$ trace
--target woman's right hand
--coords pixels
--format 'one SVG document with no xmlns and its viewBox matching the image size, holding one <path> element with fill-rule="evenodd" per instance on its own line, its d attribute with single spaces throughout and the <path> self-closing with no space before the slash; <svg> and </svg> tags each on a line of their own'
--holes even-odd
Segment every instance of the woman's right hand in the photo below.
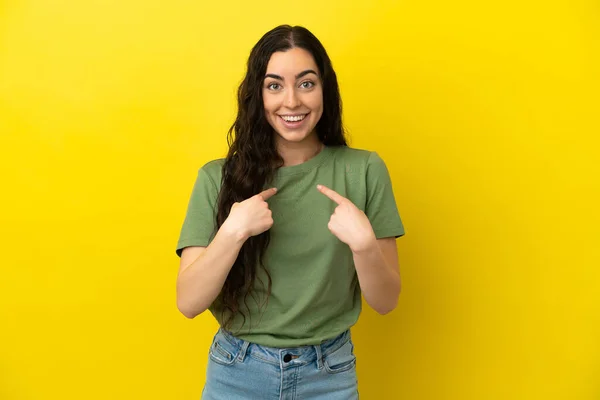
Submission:
<svg viewBox="0 0 600 400">
<path fill-rule="evenodd" d="M 273 224 L 272 213 L 266 201 L 277 193 L 277 188 L 270 188 L 241 202 L 234 203 L 231 208 L 230 213 L 225 222 L 228 228 L 238 236 L 245 240 L 250 237 L 258 235 L 271 228 Z"/>
</svg>

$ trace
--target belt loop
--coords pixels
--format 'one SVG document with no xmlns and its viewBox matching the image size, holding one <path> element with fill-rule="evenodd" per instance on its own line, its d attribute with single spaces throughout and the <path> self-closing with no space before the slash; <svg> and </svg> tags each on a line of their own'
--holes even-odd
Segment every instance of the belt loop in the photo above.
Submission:
<svg viewBox="0 0 600 400">
<path fill-rule="evenodd" d="M 243 340 L 243 343 L 239 352 L 237 358 L 240 362 L 243 362 L 245 358 L 250 342 Z"/>
<path fill-rule="evenodd" d="M 321 370 L 323 368 L 322 351 L 321 346 L 319 343 L 318 345 L 314 345 L 314 347 L 316 352 L 317 362 L 317 366 L 318 370 Z"/>
</svg>

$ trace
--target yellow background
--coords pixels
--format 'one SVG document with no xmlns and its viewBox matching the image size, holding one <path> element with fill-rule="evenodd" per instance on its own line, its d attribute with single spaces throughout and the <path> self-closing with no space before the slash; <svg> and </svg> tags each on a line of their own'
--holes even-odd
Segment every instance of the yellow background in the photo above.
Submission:
<svg viewBox="0 0 600 400">
<path fill-rule="evenodd" d="M 266 2 L 10 0 L 0 2 L 0 149 L 1 168 L 0 227 L 0 399 L 198 399 L 203 384 L 208 347 L 217 325 L 207 313 L 190 322 L 175 307 L 175 281 L 178 264 L 174 249 L 197 170 L 205 161 L 225 155 L 225 134 L 235 115 L 235 92 L 251 48 L 264 32 L 281 23 L 306 25 L 324 43 L 338 72 L 352 146 L 378 151 L 388 165 L 407 235 L 399 241 L 403 292 L 397 310 L 383 317 L 366 308 L 354 330 L 361 399 L 528 399 L 600 399 L 599 148 L 600 7 L 596 1 L 478 1 Z"/>
</svg>

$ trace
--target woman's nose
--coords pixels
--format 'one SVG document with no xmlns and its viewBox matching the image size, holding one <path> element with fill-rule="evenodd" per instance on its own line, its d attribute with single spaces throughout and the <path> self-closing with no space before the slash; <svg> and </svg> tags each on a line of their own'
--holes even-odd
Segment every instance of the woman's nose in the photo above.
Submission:
<svg viewBox="0 0 600 400">
<path fill-rule="evenodd" d="M 294 108 L 298 106 L 299 104 L 299 100 L 296 92 L 293 88 L 289 90 L 286 92 L 285 97 L 284 103 L 285 101 L 285 106 L 289 108 Z"/>
</svg>

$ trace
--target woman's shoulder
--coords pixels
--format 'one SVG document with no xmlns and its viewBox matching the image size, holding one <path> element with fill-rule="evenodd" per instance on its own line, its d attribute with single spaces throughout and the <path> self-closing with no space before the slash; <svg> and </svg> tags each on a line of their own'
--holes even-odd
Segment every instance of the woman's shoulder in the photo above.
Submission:
<svg viewBox="0 0 600 400">
<path fill-rule="evenodd" d="M 202 165 L 199 170 L 199 174 L 204 174 L 211 178 L 215 182 L 220 182 L 222 173 L 222 168 L 225 162 L 225 158 L 217 158 L 219 159 L 214 159 L 207 162 Z"/>
<path fill-rule="evenodd" d="M 346 163 L 367 165 L 368 164 L 383 162 L 376 151 L 366 149 L 349 147 L 350 146 L 333 146 L 332 150 L 335 156 L 336 161 Z"/>
<path fill-rule="evenodd" d="M 209 161 L 204 164 L 201 168 L 205 170 L 211 170 L 220 169 L 224 165 L 225 159 L 226 158 L 217 158 L 219 159 L 214 159 Z"/>
</svg>

